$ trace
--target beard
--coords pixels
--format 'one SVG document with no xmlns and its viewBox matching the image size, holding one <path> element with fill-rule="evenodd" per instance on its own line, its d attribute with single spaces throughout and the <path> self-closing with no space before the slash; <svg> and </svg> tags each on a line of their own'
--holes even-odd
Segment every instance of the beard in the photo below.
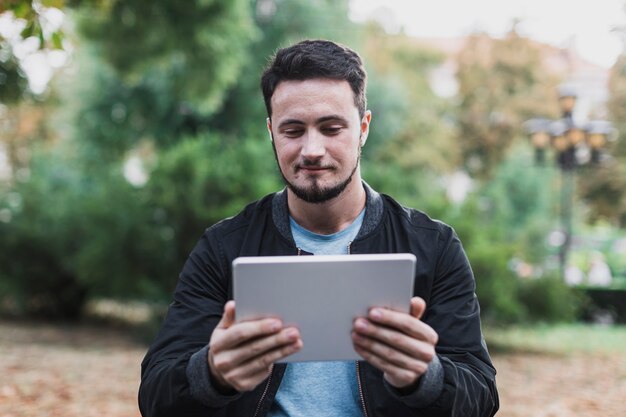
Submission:
<svg viewBox="0 0 626 417">
<path fill-rule="evenodd" d="M 359 166 L 361 155 L 361 147 L 359 146 L 357 159 L 353 168 L 347 178 L 334 185 L 326 187 L 321 186 L 316 176 L 310 176 L 306 179 L 311 183 L 305 186 L 298 186 L 289 181 L 284 174 L 278 162 L 278 158 L 274 144 L 272 143 L 279 170 L 284 181 L 287 187 L 293 192 L 295 196 L 308 203 L 320 204 L 336 198 L 345 190 L 352 180 Z M 320 166 L 318 163 L 305 160 L 300 165 L 304 167 L 316 166 Z M 332 166 L 326 168 L 336 169 Z"/>
</svg>

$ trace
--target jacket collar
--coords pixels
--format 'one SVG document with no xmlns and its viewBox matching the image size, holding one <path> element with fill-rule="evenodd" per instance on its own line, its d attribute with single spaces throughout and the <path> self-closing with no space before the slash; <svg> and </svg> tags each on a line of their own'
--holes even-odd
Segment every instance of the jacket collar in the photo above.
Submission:
<svg viewBox="0 0 626 417">
<path fill-rule="evenodd" d="M 362 183 L 366 193 L 366 211 L 363 223 L 355 239 L 359 239 L 374 230 L 381 220 L 383 212 L 383 201 L 379 193 L 372 189 L 364 180 Z M 290 242 L 295 245 L 292 235 L 289 218 L 289 213 L 287 199 L 287 192 L 285 188 L 275 194 L 272 200 L 272 215 L 273 221 L 281 235 Z"/>
</svg>

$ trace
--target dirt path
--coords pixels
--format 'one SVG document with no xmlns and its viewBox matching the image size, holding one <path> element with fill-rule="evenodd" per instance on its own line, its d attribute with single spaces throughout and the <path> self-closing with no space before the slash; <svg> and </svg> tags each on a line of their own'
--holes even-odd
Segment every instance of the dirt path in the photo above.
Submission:
<svg viewBox="0 0 626 417">
<path fill-rule="evenodd" d="M 0 417 L 88 417 L 92 416 L 123 417 L 139 417 L 136 400 L 141 360 L 145 352 L 145 346 L 135 343 L 124 332 L 107 329 L 57 326 L 0 322 Z M 498 383 L 501 399 L 501 410 L 497 415 L 504 417 L 626 417 L 626 355 L 597 355 L 573 354 L 562 356 L 556 355 L 516 353 L 493 355 L 498 372 Z"/>
<path fill-rule="evenodd" d="M 580 353 L 561 356 L 556 355 L 526 354 L 494 355 L 493 359 L 498 373 L 497 379 L 501 403 L 501 407 L 498 416 L 511 417 L 626 417 L 626 355 L 611 354 L 591 355 Z"/>
<path fill-rule="evenodd" d="M 141 360 L 146 348 L 130 341 L 126 335 L 118 331 L 83 327 L 67 327 L 0 323 L 0 417 L 89 417 L 93 416 L 124 417 L 140 416 L 136 402 Z"/>
</svg>

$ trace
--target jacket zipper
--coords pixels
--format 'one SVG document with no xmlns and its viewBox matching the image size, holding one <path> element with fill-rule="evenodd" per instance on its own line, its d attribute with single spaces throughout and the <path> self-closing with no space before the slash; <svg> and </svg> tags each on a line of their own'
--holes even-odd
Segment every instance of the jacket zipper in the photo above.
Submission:
<svg viewBox="0 0 626 417">
<path fill-rule="evenodd" d="M 274 365 L 272 365 L 270 374 L 269 376 L 263 392 L 257 405 L 254 415 L 254 417 L 257 417 L 259 413 L 262 404 L 264 400 L 267 395 L 272 378 L 273 368 L 274 370 Z"/>
<path fill-rule="evenodd" d="M 361 378 L 360 365 L 359 361 L 356 361 L 356 369 L 358 386 L 358 390 L 362 409 L 363 409 L 364 417 L 368 417 L 363 390 Z"/>
</svg>

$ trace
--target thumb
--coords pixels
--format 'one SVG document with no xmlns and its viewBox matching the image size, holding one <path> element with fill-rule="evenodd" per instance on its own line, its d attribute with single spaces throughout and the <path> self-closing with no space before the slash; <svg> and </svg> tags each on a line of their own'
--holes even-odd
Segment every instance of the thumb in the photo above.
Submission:
<svg viewBox="0 0 626 417">
<path fill-rule="evenodd" d="M 235 303 L 232 299 L 225 304 L 223 316 L 217 326 L 217 328 L 226 329 L 232 326 L 235 322 Z"/>
<path fill-rule="evenodd" d="M 410 315 L 418 319 L 421 319 L 426 309 L 426 304 L 424 300 L 420 297 L 412 297 L 410 303 Z"/>
</svg>

